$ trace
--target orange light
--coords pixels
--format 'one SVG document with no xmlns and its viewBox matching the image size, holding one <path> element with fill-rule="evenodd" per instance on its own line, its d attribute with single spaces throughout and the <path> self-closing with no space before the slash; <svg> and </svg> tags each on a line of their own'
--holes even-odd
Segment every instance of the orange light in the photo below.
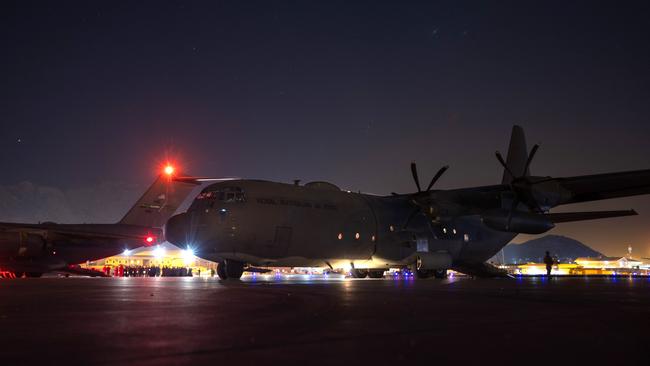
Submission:
<svg viewBox="0 0 650 366">
<path fill-rule="evenodd" d="M 164 168 L 164 173 L 167 175 L 171 175 L 173 174 L 175 170 L 173 166 L 169 165 L 166 165 Z"/>
<path fill-rule="evenodd" d="M 154 239 L 154 237 L 152 236 L 147 236 L 149 237 L 145 237 L 147 238 L 145 239 L 147 243 L 153 243 Z"/>
</svg>

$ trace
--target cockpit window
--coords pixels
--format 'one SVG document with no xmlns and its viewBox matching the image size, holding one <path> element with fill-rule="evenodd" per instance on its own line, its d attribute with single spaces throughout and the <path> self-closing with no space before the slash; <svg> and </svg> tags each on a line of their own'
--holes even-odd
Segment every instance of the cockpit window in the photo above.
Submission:
<svg viewBox="0 0 650 366">
<path fill-rule="evenodd" d="M 199 194 L 196 199 L 199 200 L 219 201 L 229 203 L 237 202 L 240 203 L 246 202 L 246 198 L 245 193 L 240 187 L 220 187 L 210 191 L 205 191 Z"/>
</svg>

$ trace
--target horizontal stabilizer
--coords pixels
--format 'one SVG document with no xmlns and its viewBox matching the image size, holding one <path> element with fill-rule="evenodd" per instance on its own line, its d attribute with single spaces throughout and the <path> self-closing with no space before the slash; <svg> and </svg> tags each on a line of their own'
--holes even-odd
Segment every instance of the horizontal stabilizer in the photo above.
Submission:
<svg viewBox="0 0 650 366">
<path fill-rule="evenodd" d="M 552 222 L 557 223 L 572 222 L 618 217 L 638 215 L 638 213 L 634 210 L 620 210 L 616 211 L 604 211 L 582 212 L 553 213 L 544 215 Z"/>
<path fill-rule="evenodd" d="M 187 183 L 197 185 L 204 183 L 220 182 L 225 181 L 238 180 L 242 178 L 233 177 L 221 178 L 198 177 L 186 176 L 184 177 L 175 177 L 173 180 L 177 182 Z"/>
</svg>

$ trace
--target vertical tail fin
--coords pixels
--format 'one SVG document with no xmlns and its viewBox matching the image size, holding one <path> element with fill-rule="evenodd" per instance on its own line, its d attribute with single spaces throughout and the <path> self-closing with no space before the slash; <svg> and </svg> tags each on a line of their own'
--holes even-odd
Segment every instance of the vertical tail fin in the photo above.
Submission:
<svg viewBox="0 0 650 366">
<path fill-rule="evenodd" d="M 525 171 L 528 154 L 524 131 L 521 126 L 515 125 L 513 127 L 507 157 L 506 164 L 512 173 L 516 175 L 530 175 L 529 168 Z M 502 184 L 508 184 L 515 178 L 508 171 L 504 169 Z"/>
<path fill-rule="evenodd" d="M 119 222 L 121 224 L 133 225 L 151 227 L 162 227 L 165 223 L 174 213 L 196 186 L 196 184 L 177 180 L 168 175 L 161 174 L 143 195 Z"/>
</svg>

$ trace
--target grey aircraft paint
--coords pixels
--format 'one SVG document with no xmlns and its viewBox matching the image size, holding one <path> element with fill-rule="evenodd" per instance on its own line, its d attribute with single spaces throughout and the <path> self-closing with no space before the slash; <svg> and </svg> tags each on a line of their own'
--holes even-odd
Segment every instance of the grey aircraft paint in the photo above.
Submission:
<svg viewBox="0 0 650 366">
<path fill-rule="evenodd" d="M 537 144 L 528 155 L 523 129 L 514 126 L 506 160 L 497 152 L 497 158 L 504 167 L 503 182 L 497 185 L 450 190 L 434 190 L 430 189 L 447 168 L 442 168 L 425 190 L 421 189 L 415 163 L 411 167 L 418 192 L 404 195 L 378 196 L 342 191 L 331 183 L 313 182 L 303 186 L 256 180 L 235 180 L 209 185 L 199 194 L 186 212 L 172 217 L 165 226 L 165 238 L 180 247 L 191 247 L 200 257 L 221 262 L 219 274 L 222 278 L 239 277 L 245 265 L 260 266 L 329 266 L 334 268 L 351 267 L 363 276 L 366 270 L 377 272 L 390 267 L 413 266 L 422 277 L 452 268 L 479 275 L 494 274 L 484 263 L 519 233 L 537 234 L 550 230 L 557 223 L 637 214 L 633 210 L 550 214 L 551 208 L 564 204 L 650 193 L 650 170 L 565 178 L 530 176 L 530 166 L 537 149 Z"/>
</svg>

